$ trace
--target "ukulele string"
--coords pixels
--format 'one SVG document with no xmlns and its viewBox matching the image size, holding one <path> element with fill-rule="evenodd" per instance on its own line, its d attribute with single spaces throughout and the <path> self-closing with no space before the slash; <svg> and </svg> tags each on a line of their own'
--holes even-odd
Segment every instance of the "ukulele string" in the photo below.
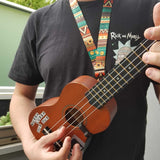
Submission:
<svg viewBox="0 0 160 160">
<path fill-rule="evenodd" d="M 69 135 L 72 131 L 74 131 L 76 128 L 79 127 L 79 125 L 84 122 L 84 120 L 86 120 L 91 114 L 94 113 L 97 109 L 96 107 L 92 112 L 90 112 L 90 114 L 87 117 L 85 117 L 85 119 L 83 120 L 76 126 L 74 128 L 72 128 L 72 130 L 70 130 L 70 132 L 67 133 L 66 135 L 64 135 L 60 140 L 63 140 L 67 135 Z M 144 67 L 147 66 L 147 64 L 144 65 L 142 69 L 142 71 Z M 154 43 L 150 44 L 150 47 Z M 69 128 L 71 125 L 66 128 Z M 142 61 L 140 61 L 140 64 Z M 137 66 L 140 65 L 138 64 Z M 75 123 L 74 122 L 72 124 Z M 60 146 L 62 146 L 59 144 Z M 92 106 L 89 106 L 92 107 Z M 147 49 L 149 48 L 149 47 Z M 142 54 L 144 54 L 142 53 Z M 160 46 L 160 45 L 159 45 Z M 144 50 L 145 51 L 145 50 Z M 134 75 L 133 76 L 134 76 Z M 62 138 L 63 138 L 63 139 Z"/>
<path fill-rule="evenodd" d="M 87 119 L 91 114 L 97 110 L 97 108 L 94 109 L 96 110 L 94 110 L 86 117 L 84 117 L 86 118 L 79 123 L 79 124 L 83 123 L 83 121 Z M 79 126 L 80 125 L 76 126 L 68 133 L 67 134 L 70 134 L 73 130 L 77 129 L 75 128 Z M 71 124 L 66 128 L 69 128 L 74 122 Z M 90 106 L 87 110 L 91 109 L 89 108 L 93 106 Z M 154 41 L 151 45 L 150 43 L 150 46 L 154 43 Z M 138 63 L 137 67 L 139 65 Z M 146 66 L 145 64 L 144 68 Z M 76 118 L 79 119 L 79 118 L 80 117 Z M 141 60 L 140 63 L 142 62 Z M 143 54 L 142 52 L 141 54 Z M 64 135 L 66 136 L 68 135 Z M 144 41 L 144 43 L 145 43 L 145 42 Z M 144 49 L 144 51 L 145 51 L 145 50 Z M 93 105 L 94 105 L 94 104 L 93 103 Z M 76 114 L 76 113 L 75 112 L 75 114 Z M 84 113 L 83 112 L 83 114 L 84 114 Z M 76 120 L 75 119 L 75 121 L 76 121 Z"/>
<path fill-rule="evenodd" d="M 63 136 L 66 137 L 68 135 L 78 127 L 79 127 L 81 123 L 82 123 L 93 113 L 98 109 L 96 108 L 86 116 L 77 126 L 73 126 L 75 127 L 71 129 L 73 130 L 69 130 L 71 131 L 69 132 L 65 135 Z M 142 71 L 147 65 L 148 64 L 144 64 L 143 69 L 142 67 L 140 71 Z M 89 111 L 87 110 L 93 106 L 91 104 L 91 106 L 84 112 Z M 67 126 L 68 129 L 74 122 L 73 123 Z M 150 46 L 148 48 L 152 45 L 153 45 L 154 42 L 153 41 L 151 45 L 150 43 Z M 137 66 L 141 63 L 143 62 L 141 61 L 140 61 Z M 140 55 L 143 54 L 142 51 Z M 134 76 L 137 74 L 135 73 L 133 76 Z M 78 119 L 81 117 L 79 116 L 77 119 Z M 83 111 L 82 116 L 84 113 Z M 131 79 L 130 77 L 129 81 Z M 160 45 L 159 46 L 160 48 Z M 113 92 L 113 94 L 114 94 L 114 93 Z M 94 104 L 93 103 L 93 105 L 94 105 Z"/>
<path fill-rule="evenodd" d="M 52 127 L 50 130 L 54 128 L 62 119 L 63 121 L 63 118 L 65 118 L 66 115 L 60 119 L 57 123 L 53 126 Z M 69 112 L 70 112 L 82 101 L 85 97 L 79 102 L 77 102 L 79 103 L 75 105 L 75 107 L 70 110 L 67 114 L 69 114 Z M 73 114 L 71 118 L 70 116 L 70 120 L 75 114 L 76 114 L 78 113 L 74 113 L 74 115 Z M 144 43 L 143 41 L 143 44 L 146 43 L 147 39 Z M 88 101 L 85 105 L 84 103 L 84 106 L 88 103 Z M 62 126 L 66 123 L 68 122 L 65 122 Z M 82 107 L 80 109 L 84 107 L 82 105 Z M 141 47 L 141 46 L 140 45 L 140 47 Z M 138 49 L 138 48 L 137 47 L 137 49 Z M 97 109 L 97 108 L 96 107 L 96 109 Z M 77 110 L 77 112 L 78 112 L 78 111 Z M 68 120 L 69 120 L 69 119 L 68 118 Z"/>
<path fill-rule="evenodd" d="M 70 127 L 69 125 L 68 128 Z M 96 107 L 96 109 L 97 109 L 97 108 Z M 76 114 L 76 113 L 75 112 L 75 114 Z M 92 114 L 92 113 L 91 112 L 91 114 Z M 90 115 L 90 114 L 89 113 L 89 115 Z M 76 121 L 76 120 L 75 119 L 75 121 Z M 83 121 L 82 120 L 82 122 L 83 122 Z M 74 122 L 73 121 L 73 123 L 74 123 Z"/>
<path fill-rule="evenodd" d="M 93 110 L 87 117 L 86 116 L 84 120 L 83 119 L 81 123 L 80 121 L 80 124 L 92 114 L 93 112 L 97 110 L 97 108 L 94 109 L 96 110 Z M 143 70 L 144 66 L 145 67 L 148 65 L 144 64 L 143 68 L 142 67 L 140 71 Z M 76 120 L 73 122 L 73 123 L 68 126 L 67 125 L 68 129 Z M 89 110 L 91 106 L 85 111 L 85 112 Z M 141 63 L 143 62 L 141 61 L 140 61 L 137 66 Z M 154 43 L 150 44 L 150 47 L 152 44 Z M 80 118 L 79 116 L 77 119 Z M 75 129 L 77 127 L 76 125 Z M 142 52 L 141 54 L 143 54 Z M 135 76 L 134 74 L 133 76 Z M 82 114 L 84 114 L 83 112 Z M 148 46 L 148 48 L 149 48 L 149 47 Z M 129 78 L 129 80 L 130 80 L 130 79 Z M 99 100 L 99 99 L 98 98 L 98 100 Z M 93 105 L 94 105 L 94 104 L 93 103 Z M 72 130 L 71 131 L 72 133 Z"/>
<path fill-rule="evenodd" d="M 69 114 L 75 107 L 78 106 L 79 103 L 81 103 L 86 97 L 84 97 L 81 99 L 81 101 L 78 102 L 65 116 L 63 116 L 56 124 L 51 127 L 50 130 L 53 129 L 58 123 L 66 117 L 67 114 Z M 76 112 L 68 119 L 68 122 L 71 118 L 74 117 L 80 110 L 79 110 Z M 88 103 L 88 101 L 80 109 L 82 109 Z M 145 42 L 143 42 L 144 40 L 141 42 L 143 44 L 146 43 L 148 40 L 145 40 Z M 75 121 L 71 124 L 69 126 L 72 125 L 79 118 L 75 119 Z M 141 46 L 138 47 L 138 46 L 136 50 L 138 50 Z M 61 125 L 62 126 L 67 123 L 67 121 L 65 123 L 63 123 L 63 125 Z M 118 68 L 119 66 L 118 65 L 116 67 Z M 104 78 L 102 82 L 104 81 Z M 90 109 L 90 107 L 87 110 Z M 143 54 L 142 52 L 141 54 Z M 131 55 L 128 55 L 131 56 Z M 100 91 L 97 94 L 100 92 Z M 94 97 L 91 97 L 94 98 Z M 97 96 L 95 95 L 95 96 Z M 109 97 L 109 98 L 111 98 Z M 153 42 L 152 42 L 153 43 Z M 151 45 L 152 45 L 152 44 Z M 117 67 L 118 66 L 118 67 Z M 111 82 L 111 81 L 110 81 Z M 105 87 L 105 86 L 104 86 Z M 102 88 L 103 89 L 103 88 Z M 98 99 L 99 100 L 99 99 Z M 93 104 L 94 105 L 94 104 Z M 96 108 L 97 109 L 97 108 Z"/>
</svg>

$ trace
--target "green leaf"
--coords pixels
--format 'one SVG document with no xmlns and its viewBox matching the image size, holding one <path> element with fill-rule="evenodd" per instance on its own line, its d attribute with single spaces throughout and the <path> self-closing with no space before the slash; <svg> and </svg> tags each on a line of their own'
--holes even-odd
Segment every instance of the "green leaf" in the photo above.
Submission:
<svg viewBox="0 0 160 160">
<path fill-rule="evenodd" d="M 51 4 L 55 2 L 57 0 L 7 0 L 21 5 L 22 5 L 36 10 L 43 7 Z"/>
</svg>

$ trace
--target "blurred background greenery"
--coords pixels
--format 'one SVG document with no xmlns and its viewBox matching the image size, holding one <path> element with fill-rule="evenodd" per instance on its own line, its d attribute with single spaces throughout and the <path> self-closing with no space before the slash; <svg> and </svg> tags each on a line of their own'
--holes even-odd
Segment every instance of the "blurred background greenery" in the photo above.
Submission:
<svg viewBox="0 0 160 160">
<path fill-rule="evenodd" d="M 56 0 L 7 0 L 11 2 L 12 2 L 25 6 L 36 10 L 50 4 L 54 3 Z"/>
</svg>

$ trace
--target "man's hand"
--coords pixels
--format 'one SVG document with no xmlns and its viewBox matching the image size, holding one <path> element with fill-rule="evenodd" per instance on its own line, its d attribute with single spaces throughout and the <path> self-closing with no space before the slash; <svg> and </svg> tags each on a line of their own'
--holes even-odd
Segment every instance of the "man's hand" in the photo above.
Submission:
<svg viewBox="0 0 160 160">
<path fill-rule="evenodd" d="M 147 29 L 145 30 L 144 35 L 147 39 L 154 40 L 160 40 L 160 3 L 157 3 L 154 8 L 153 13 L 153 17 L 154 25 L 156 26 Z M 159 67 L 160 68 L 160 42 L 157 41 L 150 49 L 149 52 L 147 52 L 143 55 L 142 60 L 147 64 L 148 64 Z M 149 67 L 146 71 L 146 75 L 151 79 L 156 82 L 160 83 L 160 69 L 158 69 L 153 67 Z"/>
<path fill-rule="evenodd" d="M 70 137 L 66 137 L 63 143 L 63 144 L 62 148 L 58 151 L 52 151 L 54 150 L 53 145 L 56 141 L 63 137 L 65 133 L 65 129 L 63 126 L 62 128 L 48 135 L 42 137 L 38 140 L 33 140 L 33 143 L 25 147 L 26 154 L 29 159 L 30 160 L 67 160 L 70 151 L 71 145 L 71 139 Z M 75 144 L 73 148 L 72 155 L 70 159 L 71 160 L 82 160 L 82 151 L 81 153 L 79 144 Z"/>
</svg>

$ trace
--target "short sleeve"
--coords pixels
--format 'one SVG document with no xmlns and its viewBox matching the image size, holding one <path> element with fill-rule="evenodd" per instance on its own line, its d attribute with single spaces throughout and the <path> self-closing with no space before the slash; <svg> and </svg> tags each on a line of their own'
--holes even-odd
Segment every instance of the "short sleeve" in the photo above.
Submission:
<svg viewBox="0 0 160 160">
<path fill-rule="evenodd" d="M 43 79 L 39 71 L 36 57 L 36 25 L 37 19 L 34 13 L 30 16 L 30 17 L 27 23 L 22 36 L 19 46 L 16 53 L 15 58 L 13 62 L 12 66 L 9 73 L 9 78 L 17 82 L 28 85 L 35 85 L 40 83 L 44 80 Z"/>
</svg>

